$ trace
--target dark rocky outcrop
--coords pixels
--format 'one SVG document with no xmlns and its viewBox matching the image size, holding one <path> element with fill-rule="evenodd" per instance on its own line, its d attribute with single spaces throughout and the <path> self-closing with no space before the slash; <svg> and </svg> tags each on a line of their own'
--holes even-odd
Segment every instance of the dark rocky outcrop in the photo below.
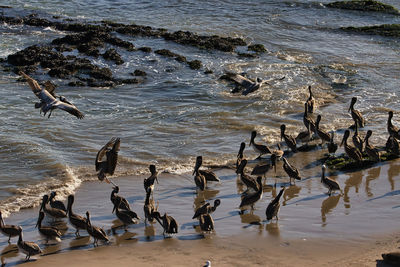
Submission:
<svg viewBox="0 0 400 267">
<path fill-rule="evenodd" d="M 133 74 L 135 76 L 147 76 L 147 73 L 144 71 L 137 69 L 136 69 Z"/>
<path fill-rule="evenodd" d="M 378 35 L 392 37 L 400 37 L 400 24 L 385 24 L 383 25 L 366 26 L 362 27 L 342 27 L 341 29 L 345 31 L 372 35 Z"/>
<path fill-rule="evenodd" d="M 266 52 L 267 52 L 267 49 L 263 46 L 265 45 L 259 44 L 252 44 L 254 45 L 249 45 L 248 47 L 248 51 L 251 51 L 259 53 Z"/>
<path fill-rule="evenodd" d="M 109 49 L 102 55 L 104 59 L 111 60 L 115 62 L 115 64 L 120 65 L 124 63 L 124 62 L 121 57 L 114 48 L 110 48 L 112 49 Z"/>
<path fill-rule="evenodd" d="M 386 13 L 399 15 L 400 14 L 398 10 L 392 6 L 387 4 L 372 0 L 355 0 L 351 1 L 340 1 L 329 3 L 326 6 L 328 7 L 342 9 L 352 10 L 365 11 L 369 11 Z"/>
</svg>

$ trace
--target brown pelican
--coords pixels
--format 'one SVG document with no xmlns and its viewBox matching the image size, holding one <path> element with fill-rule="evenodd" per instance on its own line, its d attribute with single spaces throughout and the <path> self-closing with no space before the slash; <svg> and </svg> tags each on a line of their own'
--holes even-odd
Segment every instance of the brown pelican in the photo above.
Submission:
<svg viewBox="0 0 400 267">
<path fill-rule="evenodd" d="M 265 145 L 258 144 L 254 142 L 255 137 L 257 136 L 257 132 L 256 131 L 252 131 L 251 135 L 251 139 L 249 145 L 249 146 L 253 146 L 254 151 L 259 154 L 258 158 L 265 154 L 270 154 L 271 152 L 269 148 Z"/>
<path fill-rule="evenodd" d="M 135 224 L 138 223 L 139 218 L 136 213 L 132 211 L 122 210 L 119 209 L 119 205 L 121 204 L 121 198 L 117 198 L 116 202 L 114 205 L 113 213 L 115 210 L 117 218 L 123 223 L 125 231 L 127 231 L 127 225 L 131 224 Z"/>
<path fill-rule="evenodd" d="M 94 239 L 93 245 L 95 246 L 98 245 L 98 240 L 100 240 L 108 242 L 109 240 L 107 235 L 103 229 L 99 227 L 94 226 L 91 224 L 89 211 L 87 211 L 86 214 L 86 229 L 89 235 L 93 237 Z"/>
<path fill-rule="evenodd" d="M 387 129 L 390 135 L 394 136 L 396 139 L 400 140 L 399 128 L 393 125 L 392 123 L 393 111 L 389 111 L 389 115 L 387 125 Z"/>
<path fill-rule="evenodd" d="M 86 218 L 83 217 L 74 213 L 72 210 L 72 206 L 74 201 L 74 195 L 69 195 L 68 198 L 68 206 L 67 204 L 68 210 L 68 215 L 70 223 L 71 223 L 76 230 L 75 235 L 80 237 L 79 230 L 85 230 L 86 228 Z"/>
<path fill-rule="evenodd" d="M 332 154 L 334 154 L 336 151 L 338 147 L 339 146 L 335 143 L 334 142 L 334 131 L 332 131 L 330 135 L 331 138 L 329 143 L 328 144 L 328 152 Z"/>
<path fill-rule="evenodd" d="M 207 182 L 207 181 L 204 175 L 199 172 L 199 168 L 201 164 L 199 164 L 197 163 L 199 159 L 197 157 L 196 164 L 194 171 L 192 175 L 195 175 L 194 180 L 196 185 L 200 190 L 204 190 L 206 188 Z"/>
<path fill-rule="evenodd" d="M 400 252 L 389 252 L 391 253 L 386 253 L 382 254 L 382 257 L 386 265 L 387 264 L 388 264 L 392 266 L 400 266 Z"/>
<path fill-rule="evenodd" d="M 62 241 L 60 240 L 62 233 L 56 227 L 48 226 L 42 226 L 42 222 L 45 216 L 43 211 L 40 211 L 37 223 L 35 227 L 37 227 L 39 231 L 40 234 L 46 238 L 46 242 L 47 244 L 49 239 L 54 239 L 58 241 Z"/>
<path fill-rule="evenodd" d="M 254 178 L 244 173 L 245 166 L 247 165 L 247 160 L 245 159 L 243 159 L 240 164 L 238 170 L 238 174 L 240 174 L 240 178 L 241 182 L 245 184 L 247 186 L 247 190 L 252 189 L 255 191 L 259 190 L 258 189 L 258 184 Z"/>
<path fill-rule="evenodd" d="M 367 153 L 369 158 L 374 161 L 380 161 L 380 154 L 376 148 L 374 146 L 369 143 L 369 139 L 372 134 L 372 131 L 370 130 L 368 130 L 364 140 L 365 144 L 365 150 Z"/>
<path fill-rule="evenodd" d="M 225 76 L 227 78 L 232 81 L 236 83 L 237 87 L 237 89 L 232 90 L 231 93 L 236 93 L 240 91 L 244 88 L 243 92 L 242 90 L 242 95 L 246 95 L 255 91 L 259 89 L 264 84 L 270 85 L 270 83 L 268 82 L 282 80 L 286 77 L 284 76 L 280 78 L 272 79 L 264 81 L 260 78 L 256 78 L 256 82 L 243 76 L 235 73 L 229 72 L 227 72 Z"/>
<path fill-rule="evenodd" d="M 154 206 L 154 200 L 150 200 L 150 196 L 151 194 L 150 192 L 146 192 L 146 197 L 144 206 L 143 211 L 144 209 L 145 220 L 145 224 L 147 224 L 147 221 L 151 223 L 155 221 L 154 220 L 153 213 L 157 211 L 157 207 Z"/>
<path fill-rule="evenodd" d="M 297 141 L 301 141 L 302 145 L 303 143 L 307 143 L 312 140 L 312 135 L 309 127 L 308 126 L 306 131 L 303 131 L 301 132 L 296 136 L 295 140 Z"/>
<path fill-rule="evenodd" d="M 358 128 L 356 124 L 355 126 L 355 131 L 353 136 L 352 139 L 354 145 L 361 153 L 363 152 L 364 142 L 360 136 L 358 132 Z"/>
<path fill-rule="evenodd" d="M 17 245 L 18 245 L 19 250 L 21 250 L 25 255 L 26 253 L 26 260 L 29 260 L 31 256 L 33 256 L 42 253 L 41 249 L 40 248 L 37 244 L 33 242 L 23 241 L 23 235 L 22 230 L 19 234 L 19 237 Z"/>
<path fill-rule="evenodd" d="M 146 194 L 149 190 L 153 196 L 154 187 L 154 184 L 156 180 L 158 185 L 158 181 L 156 167 L 155 165 L 150 165 L 149 167 L 150 173 L 151 171 L 151 176 L 147 178 L 144 179 L 144 188 L 146 192 Z"/>
<path fill-rule="evenodd" d="M 258 190 L 253 194 L 248 194 L 243 197 L 240 204 L 239 208 L 241 209 L 246 206 L 251 206 L 252 211 L 254 209 L 254 205 L 258 200 L 262 199 L 263 191 L 262 181 L 262 177 L 260 176 L 258 177 L 257 178 Z"/>
<path fill-rule="evenodd" d="M 245 144 L 243 141 L 240 146 L 239 153 L 238 151 L 236 165 L 236 170 L 238 169 L 238 165 L 239 166 L 241 161 L 244 157 L 243 153 L 245 148 Z"/>
<path fill-rule="evenodd" d="M 351 111 L 351 115 L 356 125 L 361 128 L 365 126 L 365 121 L 363 117 L 359 111 L 355 109 L 354 108 L 354 104 L 356 103 L 357 99 L 357 97 L 353 97 L 351 101 L 351 104 L 348 111 Z"/>
<path fill-rule="evenodd" d="M 395 155 L 399 155 L 400 153 L 400 145 L 398 140 L 391 135 L 390 135 L 386 143 L 386 144 L 385 148 L 388 153 L 391 153 Z"/>
<path fill-rule="evenodd" d="M 40 210 L 41 211 L 43 210 L 44 212 L 55 219 L 63 218 L 67 217 L 66 211 L 60 209 L 49 207 L 51 208 L 47 208 L 46 205 L 48 203 L 49 199 L 48 195 L 44 195 L 42 199 L 42 202 Z"/>
<path fill-rule="evenodd" d="M 280 160 L 284 154 L 284 152 L 281 148 L 280 144 L 278 143 L 277 145 L 278 149 L 272 151 L 272 154 L 274 154 L 276 158 L 276 160 Z"/>
<path fill-rule="evenodd" d="M 210 204 L 211 203 L 207 203 L 197 209 L 196 210 L 194 216 L 193 215 L 192 219 L 198 218 L 200 215 L 214 212 L 218 206 L 219 206 L 221 202 L 220 199 L 217 199 L 213 201 L 215 202 L 214 203 L 212 207 Z"/>
<path fill-rule="evenodd" d="M 305 110 L 303 116 L 303 122 L 307 129 L 308 127 L 312 132 L 316 133 L 316 127 L 314 119 L 312 118 L 310 114 L 308 114 L 308 110 L 307 103 L 305 103 Z"/>
<path fill-rule="evenodd" d="M 95 162 L 96 171 L 98 172 L 98 180 L 103 181 L 105 177 L 107 183 L 111 182 L 106 177 L 106 174 L 113 175 L 117 165 L 118 156 L 118 152 L 120 148 L 120 138 L 111 138 L 111 139 L 106 145 L 101 148 L 97 154 Z M 103 159 L 105 155 L 106 159 L 104 161 Z"/>
<path fill-rule="evenodd" d="M 253 169 L 251 173 L 251 175 L 264 175 L 264 178 L 266 178 L 265 176 L 267 172 L 268 172 L 271 167 L 274 167 L 275 173 L 276 171 L 276 156 L 277 155 L 273 154 L 271 156 L 271 163 L 264 164 L 260 165 L 256 165 Z"/>
<path fill-rule="evenodd" d="M 42 89 L 36 80 L 33 79 L 21 71 L 19 74 L 23 76 L 27 81 L 33 92 L 40 100 L 41 102 L 36 104 L 35 107 L 40 108 L 44 115 L 48 112 L 50 112 L 48 116 L 49 118 L 53 110 L 57 108 L 64 110 L 80 119 L 82 119 L 84 116 L 75 106 L 69 103 L 58 100 L 48 91 L 46 89 Z"/>
<path fill-rule="evenodd" d="M 0 229 L 3 234 L 7 236 L 9 236 L 8 243 L 10 243 L 11 236 L 12 237 L 18 236 L 21 233 L 22 229 L 20 226 L 14 225 L 6 225 L 3 220 L 1 210 L 0 212 Z"/>
<path fill-rule="evenodd" d="M 287 125 L 283 124 L 280 126 L 281 132 L 281 142 L 283 138 L 284 139 L 286 144 L 293 152 L 297 152 L 296 144 L 296 140 L 290 135 L 285 134 L 286 126 Z"/>
<path fill-rule="evenodd" d="M 301 180 L 301 178 L 298 169 L 293 166 L 289 163 L 285 157 L 283 157 L 283 161 L 284 161 L 283 167 L 285 171 L 288 175 L 290 178 L 290 183 L 291 185 L 291 180 L 294 179 Z"/>
<path fill-rule="evenodd" d="M 350 158 L 358 162 L 361 162 L 362 160 L 362 155 L 360 151 L 356 148 L 351 146 L 347 143 L 347 140 L 350 134 L 350 132 L 351 131 L 347 130 L 345 132 L 341 143 L 340 146 L 344 145 L 344 149 L 349 158 Z"/>
<path fill-rule="evenodd" d="M 275 216 L 278 221 L 278 213 L 280 208 L 280 204 L 279 201 L 285 189 L 286 188 L 282 188 L 278 194 L 269 204 L 266 209 L 266 216 L 267 220 L 271 220 Z"/>
<path fill-rule="evenodd" d="M 54 200 L 55 196 L 56 196 L 56 192 L 54 191 L 52 192 L 51 192 L 49 200 L 50 204 L 51 207 L 54 208 L 60 209 L 65 211 L 66 213 L 67 211 L 67 210 L 63 202 L 56 200 Z"/>
<path fill-rule="evenodd" d="M 323 146 L 324 142 L 329 142 L 331 141 L 331 137 L 330 134 L 320 129 L 319 125 L 321 120 L 321 115 L 318 115 L 317 118 L 317 120 L 315 124 L 316 128 L 316 132 L 318 136 L 319 136 L 322 141 L 322 142 L 321 146 L 322 144 Z"/>
<path fill-rule="evenodd" d="M 157 211 L 153 213 L 153 217 L 158 221 L 163 228 L 163 234 L 165 237 L 165 234 L 174 234 L 178 233 L 178 229 L 179 227 L 177 222 L 174 218 L 170 216 L 165 213 L 162 217 L 158 211 Z"/>
<path fill-rule="evenodd" d="M 201 230 L 206 232 L 210 232 L 214 230 L 214 221 L 213 219 L 209 213 L 205 214 L 200 215 L 199 221 Z"/>
<path fill-rule="evenodd" d="M 129 207 L 129 202 L 124 198 L 116 194 L 119 192 L 119 188 L 120 187 L 117 186 L 113 187 L 113 190 L 111 194 L 110 199 L 114 206 L 119 200 L 120 202 L 119 208 L 125 210 L 131 210 L 130 205 Z"/>
<path fill-rule="evenodd" d="M 311 90 L 311 86 L 308 86 L 309 93 L 309 97 L 306 102 L 306 106 L 307 106 L 308 113 L 312 113 L 314 112 L 315 100 L 313 94 Z"/>
<path fill-rule="evenodd" d="M 220 180 L 215 173 L 210 170 L 199 170 L 199 173 L 203 175 L 207 181 L 215 181 L 219 182 Z M 198 156 L 196 159 L 196 161 L 195 170 L 196 168 L 199 169 L 201 167 L 202 163 L 202 156 Z"/>
<path fill-rule="evenodd" d="M 324 165 L 322 165 L 322 170 L 321 183 L 329 190 L 328 193 L 329 197 L 331 195 L 332 191 L 339 190 L 341 190 L 339 184 L 334 180 L 330 178 L 325 176 L 326 166 Z"/>
</svg>

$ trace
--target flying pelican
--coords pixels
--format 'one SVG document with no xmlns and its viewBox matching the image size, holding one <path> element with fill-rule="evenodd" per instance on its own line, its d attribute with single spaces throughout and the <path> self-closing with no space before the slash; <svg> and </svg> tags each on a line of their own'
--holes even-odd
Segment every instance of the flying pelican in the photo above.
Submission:
<svg viewBox="0 0 400 267">
<path fill-rule="evenodd" d="M 249 145 L 249 146 L 253 146 L 254 151 L 259 154 L 258 158 L 265 154 L 271 154 L 271 150 L 265 145 L 258 144 L 254 142 L 255 137 L 257 136 L 257 132 L 256 131 L 252 131 L 251 135 L 251 139 Z"/>
<path fill-rule="evenodd" d="M 153 195 L 154 188 L 154 184 L 156 180 L 158 185 L 158 180 L 157 175 L 156 166 L 152 164 L 152 165 L 149 166 L 149 169 L 151 173 L 151 176 L 147 178 L 144 179 L 144 188 L 147 194 L 148 190 Z"/>
<path fill-rule="evenodd" d="M 10 243 L 11 236 L 12 237 L 18 236 L 22 231 L 22 229 L 20 226 L 14 225 L 6 225 L 3 220 L 1 210 L 0 212 L 0 229 L 3 234 L 7 236 L 9 236 L 8 243 Z"/>
<path fill-rule="evenodd" d="M 21 75 L 26 79 L 34 94 L 39 98 L 41 102 L 35 104 L 35 108 L 40 108 L 44 115 L 49 112 L 48 118 L 50 118 L 52 111 L 57 108 L 61 109 L 75 116 L 79 119 L 81 119 L 85 116 L 77 108 L 77 107 L 68 102 L 64 102 L 56 99 L 50 92 L 45 89 L 42 89 L 36 80 L 33 79 L 22 71 L 20 71 L 19 75 Z"/>
<path fill-rule="evenodd" d="M 344 145 L 344 149 L 349 158 L 350 158 L 358 162 L 361 162 L 362 160 L 362 155 L 360 151 L 355 147 L 350 146 L 347 142 L 347 140 L 350 134 L 350 132 L 351 131 L 347 130 L 345 132 L 341 143 L 340 146 Z"/>
<path fill-rule="evenodd" d="M 109 240 L 107 235 L 103 229 L 99 227 L 94 226 L 91 224 L 89 211 L 87 211 L 86 214 L 86 229 L 89 235 L 93 237 L 94 239 L 93 245 L 95 246 L 97 245 L 98 247 L 98 240 L 100 240 L 108 242 Z"/>
<path fill-rule="evenodd" d="M 86 228 L 86 218 L 83 217 L 74 213 L 72 210 L 72 206 L 74 201 L 74 195 L 69 195 L 68 198 L 68 206 L 67 204 L 68 210 L 68 215 L 70 223 L 71 223 L 76 230 L 75 235 L 80 237 L 79 230 L 85 230 Z"/>
<path fill-rule="evenodd" d="M 356 103 L 357 99 L 357 97 L 353 97 L 351 101 L 351 104 L 348 110 L 350 112 L 351 110 L 351 115 L 356 125 L 361 128 L 365 126 L 365 121 L 362 115 L 358 110 L 354 109 L 354 104 Z"/>
<path fill-rule="evenodd" d="M 339 190 L 341 190 L 339 184 L 334 180 L 330 178 L 325 176 L 326 167 L 324 163 L 322 166 L 322 170 L 321 183 L 329 190 L 328 193 L 329 197 L 331 195 L 332 191 Z"/>
<path fill-rule="evenodd" d="M 167 213 L 165 213 L 162 217 L 158 211 L 157 211 L 153 213 L 153 217 L 158 221 L 163 228 L 164 229 L 163 234 L 165 237 L 165 234 L 173 234 L 178 233 L 178 229 L 179 227 L 177 221 L 171 216 L 167 215 Z"/>
<path fill-rule="evenodd" d="M 51 207 L 54 208 L 60 209 L 66 211 L 67 211 L 67 210 L 63 202 L 62 201 L 54 200 L 55 197 L 57 193 L 54 191 L 52 192 L 51 192 L 49 200 L 50 204 Z"/>
<path fill-rule="evenodd" d="M 33 242 L 23 241 L 23 235 L 22 230 L 19 234 L 18 244 L 17 242 L 17 244 L 19 249 L 25 254 L 26 254 L 26 260 L 29 260 L 31 256 L 36 255 L 42 253 L 41 249 L 40 248 L 37 244 Z"/>
<path fill-rule="evenodd" d="M 311 86 L 309 84 L 308 88 L 309 92 L 309 97 L 306 102 L 308 113 L 312 113 L 314 112 L 315 100 L 313 94 L 311 90 Z"/>
<path fill-rule="evenodd" d="M 199 170 L 199 173 L 204 176 L 207 181 L 215 181 L 220 182 L 220 180 L 215 173 L 210 170 Z M 202 163 L 202 156 L 198 156 L 196 159 L 196 162 L 195 169 L 197 168 L 199 169 L 201 167 Z"/>
<path fill-rule="evenodd" d="M 98 172 L 98 178 L 101 182 L 105 178 L 107 183 L 108 183 L 112 182 L 107 178 L 106 179 L 106 174 L 113 175 L 117 165 L 118 155 L 118 154 L 120 147 L 120 138 L 111 138 L 111 139 L 106 145 L 101 148 L 97 154 L 95 162 L 96 171 Z M 105 155 L 106 159 L 104 161 L 103 159 Z"/>
<path fill-rule="evenodd" d="M 220 199 L 217 199 L 213 201 L 215 202 L 214 203 L 212 207 L 210 204 L 211 203 L 207 203 L 197 209 L 196 210 L 194 216 L 193 215 L 192 219 L 198 218 L 201 215 L 203 214 L 210 213 L 214 212 L 218 206 L 219 206 L 221 202 Z"/>
<path fill-rule="evenodd" d="M 285 157 L 283 157 L 283 161 L 284 161 L 283 167 L 285 171 L 288 175 L 290 178 L 290 185 L 291 183 L 292 178 L 294 179 L 301 180 L 301 178 L 298 169 L 293 166 L 289 163 Z"/>
<path fill-rule="evenodd" d="M 372 134 L 372 131 L 370 130 L 368 130 L 364 140 L 365 146 L 365 150 L 367 153 L 369 158 L 373 160 L 374 161 L 380 161 L 380 154 L 376 148 L 371 144 L 369 143 L 369 139 Z"/>
<path fill-rule="evenodd" d="M 46 242 L 47 244 L 49 239 L 54 239 L 58 241 L 62 241 L 60 240 L 62 233 L 56 227 L 48 226 L 42 226 L 42 222 L 44 218 L 45 215 L 43 211 L 40 211 L 37 223 L 35 227 L 37 227 L 39 231 L 40 234 L 46 238 Z"/>
<path fill-rule="evenodd" d="M 265 84 L 270 85 L 270 83 L 268 82 L 282 80 L 286 77 L 284 76 L 280 78 L 272 79 L 263 81 L 261 78 L 256 78 L 256 80 L 254 81 L 243 76 L 239 74 L 230 72 L 226 72 L 226 77 L 235 82 L 238 87 L 240 87 L 240 89 L 236 89 L 231 92 L 232 93 L 240 92 L 243 87 L 245 89 L 242 91 L 242 95 L 247 95 L 259 89 Z"/>
<path fill-rule="evenodd" d="M 277 196 L 271 201 L 267 207 L 266 212 L 266 216 L 267 220 L 271 220 L 275 216 L 278 221 L 278 213 L 280 208 L 280 204 L 279 201 L 285 189 L 286 188 L 282 188 Z"/>
</svg>

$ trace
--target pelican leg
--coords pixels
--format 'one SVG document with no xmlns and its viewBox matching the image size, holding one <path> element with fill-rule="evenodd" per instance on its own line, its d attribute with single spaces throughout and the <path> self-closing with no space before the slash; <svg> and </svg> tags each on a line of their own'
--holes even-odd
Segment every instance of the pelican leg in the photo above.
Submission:
<svg viewBox="0 0 400 267">
<path fill-rule="evenodd" d="M 50 110 L 50 112 L 48 116 L 49 119 L 52 113 L 52 110 Z"/>
<path fill-rule="evenodd" d="M 79 231 L 79 229 L 77 229 L 75 233 L 76 237 L 79 237 L 80 236 Z"/>
<path fill-rule="evenodd" d="M 10 234 L 8 241 L 9 245 L 11 243 L 10 238 L 11 240 L 11 236 Z"/>
</svg>

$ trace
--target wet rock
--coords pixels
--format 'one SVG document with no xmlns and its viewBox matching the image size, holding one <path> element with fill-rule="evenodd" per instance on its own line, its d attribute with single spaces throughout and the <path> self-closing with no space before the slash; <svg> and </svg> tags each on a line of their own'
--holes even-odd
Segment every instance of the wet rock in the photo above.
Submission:
<svg viewBox="0 0 400 267">
<path fill-rule="evenodd" d="M 185 57 L 178 54 L 174 53 L 167 49 L 162 49 L 160 50 L 156 50 L 155 53 L 163 56 L 173 58 L 179 62 L 187 62 L 187 61 Z"/>
<path fill-rule="evenodd" d="M 339 1 L 326 4 L 327 7 L 342 9 L 353 10 L 366 11 L 370 11 L 386 13 L 399 15 L 400 14 L 398 10 L 392 6 L 387 4 L 372 0 L 354 0 L 352 1 Z"/>
<path fill-rule="evenodd" d="M 134 79 L 126 79 L 116 80 L 115 82 L 118 84 L 138 84 L 140 81 L 138 79 L 132 78 Z"/>
<path fill-rule="evenodd" d="M 387 24 L 383 25 L 368 26 L 360 27 L 342 27 L 341 29 L 345 31 L 359 33 L 373 35 L 378 35 L 392 37 L 400 37 L 400 24 Z"/>
<path fill-rule="evenodd" d="M 144 71 L 137 69 L 136 69 L 133 74 L 135 76 L 147 76 L 147 73 Z"/>
<path fill-rule="evenodd" d="M 27 66 L 18 66 L 13 69 L 13 71 L 15 74 L 19 74 L 20 71 L 22 71 L 27 74 L 30 74 L 36 72 L 38 69 L 39 68 L 35 65 L 31 65 Z"/>
<path fill-rule="evenodd" d="M 211 74 L 214 72 L 210 69 L 206 69 L 204 72 L 204 74 Z"/>
<path fill-rule="evenodd" d="M 265 52 L 268 50 L 263 46 L 265 45 L 259 44 L 255 44 L 253 45 L 249 45 L 248 47 L 248 51 L 251 51 L 259 53 Z"/>
<path fill-rule="evenodd" d="M 102 55 L 104 59 L 113 61 L 116 63 L 114 64 L 120 65 L 124 63 L 124 62 L 121 57 L 114 48 L 110 48 L 112 49 L 109 49 Z"/>
<path fill-rule="evenodd" d="M 41 62 L 47 60 L 65 60 L 65 57 L 60 53 L 52 50 L 52 46 L 43 46 L 33 45 L 15 53 L 8 56 L 7 59 L 8 63 L 12 65 L 19 66 L 33 65 Z"/>
<path fill-rule="evenodd" d="M 88 81 L 88 86 L 93 87 L 114 87 L 116 84 L 112 81 L 103 81 L 92 80 Z"/>
<path fill-rule="evenodd" d="M 149 47 L 141 47 L 139 48 L 138 49 L 138 50 L 148 53 L 149 53 L 153 50 Z"/>
<path fill-rule="evenodd" d="M 30 26 L 43 27 L 47 27 L 54 26 L 54 23 L 46 19 L 40 18 L 35 17 L 37 16 L 28 16 L 28 17 L 23 19 L 23 23 Z"/>
<path fill-rule="evenodd" d="M 59 45 L 54 47 L 57 51 L 62 53 L 63 52 L 68 52 L 73 51 L 73 48 L 67 45 L 63 44 Z"/>
<path fill-rule="evenodd" d="M 237 53 L 239 57 L 248 58 L 256 58 L 257 56 L 256 54 L 246 53 L 239 52 Z"/>
<path fill-rule="evenodd" d="M 96 47 L 96 46 L 91 43 L 86 43 L 78 46 L 77 49 L 80 53 L 83 53 L 89 56 L 95 57 L 95 58 L 99 57 L 100 53 L 100 52 Z"/>
<path fill-rule="evenodd" d="M 68 86 L 75 87 L 82 87 L 86 85 L 84 82 L 80 81 L 72 81 L 68 83 Z"/>
<path fill-rule="evenodd" d="M 112 79 L 112 73 L 110 69 L 106 67 L 102 68 L 97 67 L 97 68 L 94 69 L 90 71 L 89 75 L 94 78 L 96 79 L 105 80 L 111 81 Z"/>
<path fill-rule="evenodd" d="M 202 62 L 199 60 L 192 60 L 194 61 L 189 61 L 188 64 L 191 69 L 197 70 L 201 68 L 202 66 Z"/>
</svg>

